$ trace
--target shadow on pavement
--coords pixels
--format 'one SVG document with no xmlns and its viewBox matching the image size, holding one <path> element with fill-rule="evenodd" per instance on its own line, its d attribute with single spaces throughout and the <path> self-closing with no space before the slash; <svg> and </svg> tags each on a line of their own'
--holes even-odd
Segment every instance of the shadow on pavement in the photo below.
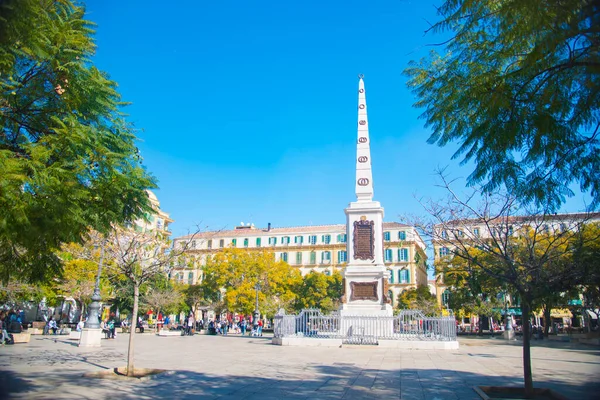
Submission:
<svg viewBox="0 0 600 400">
<path fill-rule="evenodd" d="M 435 369 L 410 369 L 380 370 L 372 368 L 360 368 L 350 365 L 315 365 L 311 364 L 270 377 L 229 375 L 224 371 L 215 371 L 214 375 L 185 370 L 175 370 L 143 380 L 111 380 L 83 378 L 82 371 L 49 369 L 42 379 L 37 375 L 35 386 L 30 383 L 30 376 L 6 371 L 1 372 L 0 385 L 0 398 L 33 399 L 89 398 L 150 399 L 262 399 L 353 399 L 357 400 L 390 399 L 427 399 L 431 398 L 452 399 L 478 399 L 472 387 L 477 385 L 510 386 L 522 386 L 522 380 L 513 377 L 499 376 L 488 376 L 477 373 Z M 536 387 L 551 388 L 572 399 L 595 399 L 600 390 L 600 384 L 594 380 L 578 386 L 552 379 L 536 380 Z"/>
</svg>

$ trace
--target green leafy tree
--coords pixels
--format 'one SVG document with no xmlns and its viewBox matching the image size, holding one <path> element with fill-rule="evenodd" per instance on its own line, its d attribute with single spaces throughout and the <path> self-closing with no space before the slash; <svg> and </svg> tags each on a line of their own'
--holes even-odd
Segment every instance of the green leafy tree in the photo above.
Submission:
<svg viewBox="0 0 600 400">
<path fill-rule="evenodd" d="M 425 285 L 420 285 L 416 288 L 409 288 L 398 295 L 397 302 L 398 309 L 414 309 L 421 310 L 425 315 L 432 316 L 439 315 L 440 311 L 441 311 L 434 295 L 430 293 L 429 288 Z"/>
<path fill-rule="evenodd" d="M 256 285 L 260 284 L 260 288 L 258 293 L 261 310 L 265 315 L 272 315 L 280 308 L 289 308 L 295 297 L 294 288 L 301 278 L 299 271 L 283 261 L 275 261 L 274 254 L 266 251 L 249 251 L 234 248 L 221 250 L 212 257 L 208 259 L 203 271 L 204 275 L 202 286 L 208 299 L 217 303 L 222 299 L 227 310 L 247 314 L 251 314 L 255 308 L 255 301 Z"/>
<path fill-rule="evenodd" d="M 339 309 L 343 286 L 343 278 L 340 272 L 336 271 L 331 275 L 327 275 L 314 271 L 312 271 L 303 277 L 296 290 L 297 296 L 294 305 L 295 310 L 299 311 L 303 309 L 316 308 L 324 312 L 330 312 Z"/>
<path fill-rule="evenodd" d="M 476 167 L 467 179 L 470 185 L 482 185 L 485 192 L 492 193 L 504 186 L 526 203 L 531 201 L 554 210 L 573 192 L 569 187 L 573 182 L 578 183 L 582 191 L 590 191 L 595 205 L 600 204 L 600 164 L 598 139 L 600 119 L 600 9 L 596 0 L 535 0 L 481 1 L 447 0 L 438 9 L 442 20 L 431 27 L 431 31 L 445 33 L 451 37 L 443 44 L 441 53 L 435 50 L 418 62 L 412 62 L 405 72 L 409 78 L 408 85 L 418 98 L 415 106 L 426 109 L 422 115 L 432 132 L 427 142 L 443 146 L 456 141 L 460 146 L 453 158 L 463 157 L 463 163 L 473 161 Z"/>
<path fill-rule="evenodd" d="M 125 286 L 134 289 L 129 294 L 133 299 L 131 318 L 131 327 L 132 333 L 129 337 L 127 364 L 127 376 L 134 376 L 134 332 L 138 317 L 140 293 L 143 286 L 156 281 L 160 275 L 167 276 L 173 266 L 184 262 L 184 254 L 188 246 L 184 243 L 176 248 L 169 249 L 171 242 L 158 232 L 138 232 L 114 227 L 107 239 L 105 248 L 107 263 L 106 269 L 109 276 L 121 281 L 126 280 L 130 284 Z M 191 235 L 192 240 L 195 235 Z"/>
<path fill-rule="evenodd" d="M 48 280 L 59 274 L 62 266 L 57 251 L 63 243 L 83 243 L 90 228 L 103 232 L 109 231 L 111 224 L 132 221 L 151 208 L 145 189 L 155 186 L 153 180 L 142 167 L 133 127 L 126 122 L 120 109 L 123 104 L 117 91 L 117 84 L 90 62 L 95 50 L 92 23 L 83 19 L 84 9 L 70 0 L 9 0 L 0 2 L 0 208 L 0 277 L 4 282 L 13 274 L 27 280 Z"/>
</svg>

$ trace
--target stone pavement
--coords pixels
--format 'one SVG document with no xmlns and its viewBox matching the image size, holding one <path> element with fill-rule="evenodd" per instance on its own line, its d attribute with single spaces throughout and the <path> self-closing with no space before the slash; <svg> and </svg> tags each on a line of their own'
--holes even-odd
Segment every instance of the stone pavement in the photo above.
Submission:
<svg viewBox="0 0 600 400">
<path fill-rule="evenodd" d="M 395 399 L 478 399 L 471 386 L 478 385 L 522 385 L 521 343 L 492 339 L 460 338 L 460 349 L 456 351 L 416 351 L 379 349 L 375 346 L 345 346 L 341 348 L 305 348 L 272 346 L 269 339 L 232 336 L 157 337 L 151 334 L 136 334 L 136 367 L 167 369 L 171 371 L 145 380 L 114 380 L 83 378 L 82 374 L 126 365 L 127 334 L 121 334 L 114 340 L 104 340 L 101 349 L 81 349 L 73 342 L 61 337 L 33 336 L 30 344 L 0 347 L 0 398 L 29 399 L 150 399 L 154 398 L 189 399 Z M 544 341 L 535 343 L 532 350 L 535 386 L 553 388 L 573 400 L 599 398 L 600 348 L 574 344 Z"/>
</svg>

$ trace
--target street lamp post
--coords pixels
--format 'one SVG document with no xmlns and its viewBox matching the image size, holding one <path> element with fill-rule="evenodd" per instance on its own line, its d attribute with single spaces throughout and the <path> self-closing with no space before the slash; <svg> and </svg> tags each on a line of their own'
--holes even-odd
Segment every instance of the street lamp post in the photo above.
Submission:
<svg viewBox="0 0 600 400">
<path fill-rule="evenodd" d="M 509 312 L 509 303 L 507 298 L 507 294 L 505 292 L 505 331 L 502 336 L 506 339 L 510 340 L 514 338 L 514 332 L 513 330 L 511 314 Z"/>
<path fill-rule="evenodd" d="M 258 292 L 260 288 L 260 284 L 256 282 L 255 288 L 256 292 L 256 296 L 255 309 L 253 313 L 253 327 L 255 332 L 257 331 L 258 325 L 259 316 L 260 316 L 258 300 Z"/>
<path fill-rule="evenodd" d="M 100 302 L 101 298 L 100 293 L 100 278 L 102 270 L 104 257 L 104 250 L 105 244 L 104 239 L 101 246 L 101 251 L 94 291 L 91 298 L 92 302 L 88 309 L 88 317 L 86 320 L 84 327 L 91 329 L 100 329 Z"/>
<path fill-rule="evenodd" d="M 88 309 L 88 316 L 81 334 L 79 344 L 80 347 L 101 347 L 101 340 L 102 330 L 100 327 L 100 309 L 101 307 L 100 302 L 101 298 L 100 293 L 100 278 L 103 265 L 106 241 L 103 239 L 101 246 L 101 251 L 94 291 L 91 299 L 93 300 Z"/>
</svg>

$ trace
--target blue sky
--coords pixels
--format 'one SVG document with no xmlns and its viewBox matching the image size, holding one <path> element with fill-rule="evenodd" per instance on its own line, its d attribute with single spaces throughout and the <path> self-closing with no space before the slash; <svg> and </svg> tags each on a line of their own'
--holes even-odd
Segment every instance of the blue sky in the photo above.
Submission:
<svg viewBox="0 0 600 400">
<path fill-rule="evenodd" d="M 160 190 L 155 191 L 163 209 L 171 214 L 175 237 L 186 233 L 197 225 L 210 229 L 232 228 L 243 220 L 264 228 L 270 221 L 274 227 L 345 223 L 344 208 L 354 199 L 354 177 L 358 74 L 365 76 L 371 142 L 375 198 L 384 206 L 387 221 L 397 220 L 400 214 L 423 214 L 422 208 L 412 195 L 439 197 L 434 170 L 446 166 L 454 178 L 466 177 L 471 170 L 450 159 L 457 146 L 439 147 L 426 144 L 428 135 L 402 73 L 410 60 L 424 56 L 441 37 L 423 33 L 437 18 L 433 1 L 213 1 L 134 1 L 96 0 L 86 2 L 88 18 L 97 24 L 95 64 L 117 82 L 124 100 L 132 103 L 125 110 L 139 131 L 141 153 L 148 170 L 158 179 Z M 583 207 L 580 197 L 569 200 L 564 210 L 577 211 Z"/>
</svg>

